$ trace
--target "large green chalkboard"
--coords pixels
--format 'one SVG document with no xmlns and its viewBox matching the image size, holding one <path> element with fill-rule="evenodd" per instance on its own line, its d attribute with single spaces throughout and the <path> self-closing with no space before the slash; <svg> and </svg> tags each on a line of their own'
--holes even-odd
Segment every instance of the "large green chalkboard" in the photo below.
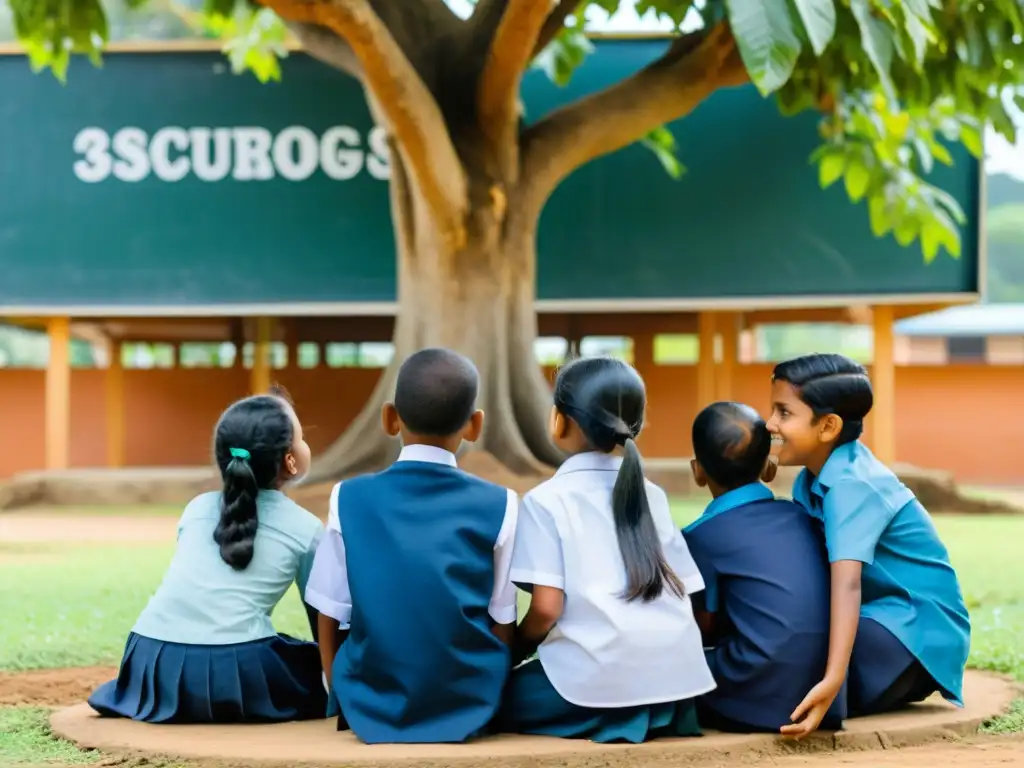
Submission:
<svg viewBox="0 0 1024 768">
<path fill-rule="evenodd" d="M 262 86 L 249 76 L 233 76 L 218 53 L 109 54 L 102 70 L 75 61 L 66 87 L 47 75 L 34 76 L 21 56 L 0 57 L 0 163 L 7 181 L 0 196 L 0 313 L 65 307 L 92 312 L 214 309 L 225 312 L 257 305 L 330 305 L 393 301 L 395 270 L 387 190 L 388 156 L 355 82 L 299 54 L 285 61 L 283 82 Z M 978 163 L 957 151 L 955 168 L 936 171 L 934 180 L 959 200 L 970 216 L 960 261 L 943 256 L 926 267 L 918 250 L 871 236 L 864 207 L 850 205 L 840 188 L 821 192 L 807 157 L 815 145 L 815 118 L 786 119 L 751 88 L 719 93 L 674 128 L 688 172 L 679 182 L 671 180 L 647 151 L 635 146 L 582 168 L 555 193 L 542 218 L 539 236 L 538 298 L 558 304 L 586 299 L 658 300 L 769 296 L 974 293 L 977 289 Z M 665 41 L 602 41 L 568 88 L 558 89 L 537 72 L 526 77 L 525 96 L 528 120 L 636 71 L 664 48 Z"/>
</svg>

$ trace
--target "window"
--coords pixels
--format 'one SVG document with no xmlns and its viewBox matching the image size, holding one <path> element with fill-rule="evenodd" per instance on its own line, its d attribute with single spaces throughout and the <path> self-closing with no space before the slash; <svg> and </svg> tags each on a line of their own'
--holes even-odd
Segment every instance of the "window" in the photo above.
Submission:
<svg viewBox="0 0 1024 768">
<path fill-rule="evenodd" d="M 947 351 L 949 363 L 972 363 L 985 362 L 987 349 L 986 338 L 982 336 L 966 336 L 962 337 L 947 337 Z"/>
<path fill-rule="evenodd" d="M 388 342 L 342 343 L 332 342 L 325 345 L 325 361 L 327 366 L 331 368 L 355 367 L 368 368 L 382 368 L 387 366 L 394 355 L 394 345 Z"/>
<path fill-rule="evenodd" d="M 320 364 L 321 348 L 319 344 L 314 342 L 302 342 L 297 345 L 296 357 L 298 367 L 304 369 L 311 369 L 316 368 Z"/>
<path fill-rule="evenodd" d="M 569 343 L 565 338 L 554 336 L 549 337 L 540 337 L 535 340 L 533 346 L 535 358 L 540 365 L 548 367 L 555 367 L 564 363 L 569 351 Z"/>
<path fill-rule="evenodd" d="M 176 349 L 174 345 L 165 343 L 147 343 L 134 342 L 122 344 L 122 363 L 125 368 L 145 369 L 162 368 L 174 368 L 176 363 Z"/>
<path fill-rule="evenodd" d="M 579 352 L 581 357 L 611 356 L 632 364 L 633 360 L 633 339 L 629 337 L 611 336 L 588 336 L 581 339 Z"/>
<path fill-rule="evenodd" d="M 281 369 L 287 367 L 288 355 L 288 349 L 286 344 L 282 342 L 270 342 L 270 361 L 272 369 Z M 254 342 L 246 342 L 243 347 L 243 363 L 245 368 L 252 368 L 254 360 L 255 348 Z"/>
<path fill-rule="evenodd" d="M 687 365 L 696 364 L 699 358 L 699 338 L 693 334 L 660 334 L 654 336 L 653 347 L 654 364 L 659 365 Z"/>
<path fill-rule="evenodd" d="M 767 324 L 758 326 L 755 335 L 755 360 L 759 362 L 778 362 L 802 355 L 823 352 L 837 352 L 863 364 L 871 363 L 873 355 L 873 330 L 868 326 L 833 323 L 787 323 L 783 324 Z"/>
</svg>

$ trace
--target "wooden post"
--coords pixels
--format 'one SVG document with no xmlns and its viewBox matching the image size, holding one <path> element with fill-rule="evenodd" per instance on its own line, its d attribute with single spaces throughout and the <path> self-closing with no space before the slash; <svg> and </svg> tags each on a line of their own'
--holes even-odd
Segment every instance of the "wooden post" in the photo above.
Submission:
<svg viewBox="0 0 1024 768">
<path fill-rule="evenodd" d="M 735 381 L 738 373 L 737 368 L 739 364 L 739 348 L 742 314 L 735 312 L 724 312 L 719 315 L 718 329 L 722 339 L 722 358 L 719 366 L 716 384 L 716 399 L 720 401 L 731 401 L 735 399 Z"/>
<path fill-rule="evenodd" d="M 66 317 L 55 317 L 48 320 L 47 324 L 49 351 L 45 380 L 45 469 L 50 471 L 67 469 L 70 462 L 70 319 Z"/>
<path fill-rule="evenodd" d="M 253 366 L 251 370 L 250 388 L 252 394 L 264 394 L 269 391 L 271 384 L 271 344 L 274 319 L 267 317 L 261 317 L 256 320 L 256 336 L 254 346 Z"/>
<path fill-rule="evenodd" d="M 119 339 L 111 339 L 108 345 L 109 362 L 105 375 L 105 401 L 107 444 L 107 463 L 109 468 L 120 468 L 125 466 L 125 427 L 124 376 L 122 360 L 122 345 Z"/>
<path fill-rule="evenodd" d="M 697 367 L 697 390 L 696 395 L 698 412 L 715 400 L 716 392 L 715 382 L 716 378 L 715 343 L 715 314 L 708 311 L 701 311 L 698 315 L 699 343 L 699 351 Z"/>
<path fill-rule="evenodd" d="M 874 403 L 871 416 L 871 437 L 872 449 L 878 459 L 887 464 L 892 464 L 896 460 L 895 419 L 895 365 L 894 342 L 894 314 L 892 306 L 875 306 L 873 310 L 873 320 L 874 350 L 872 370 L 872 381 L 874 396 Z"/>
<path fill-rule="evenodd" d="M 654 333 L 646 330 L 633 334 L 633 365 L 641 375 L 645 377 L 649 375 L 654 365 Z"/>
</svg>

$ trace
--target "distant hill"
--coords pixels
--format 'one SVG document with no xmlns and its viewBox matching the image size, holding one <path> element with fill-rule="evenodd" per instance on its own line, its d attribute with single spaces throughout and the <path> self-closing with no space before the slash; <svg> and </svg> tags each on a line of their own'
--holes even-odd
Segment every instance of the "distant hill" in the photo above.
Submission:
<svg viewBox="0 0 1024 768">
<path fill-rule="evenodd" d="M 1009 203 L 1024 203 L 1024 183 L 1006 174 L 987 175 L 986 183 L 987 207 L 991 209 Z"/>
<path fill-rule="evenodd" d="M 1024 302 L 1024 183 L 1006 174 L 987 176 L 987 207 L 985 223 L 986 227 L 988 264 L 986 299 L 992 302 Z"/>
</svg>

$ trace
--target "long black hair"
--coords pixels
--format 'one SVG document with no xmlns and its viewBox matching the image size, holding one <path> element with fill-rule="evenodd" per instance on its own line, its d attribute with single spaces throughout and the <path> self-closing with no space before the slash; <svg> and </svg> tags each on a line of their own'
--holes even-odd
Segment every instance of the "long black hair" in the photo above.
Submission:
<svg viewBox="0 0 1024 768">
<path fill-rule="evenodd" d="M 819 353 L 802 356 L 780 363 L 773 369 L 772 380 L 787 382 L 793 387 L 801 400 L 810 407 L 816 419 L 833 413 L 842 419 L 842 428 L 835 445 L 839 446 L 859 439 L 863 432 L 864 422 L 873 405 L 873 390 L 865 368 L 849 358 L 839 354 L 823 354 Z"/>
<path fill-rule="evenodd" d="M 622 596 L 628 601 L 639 599 L 645 602 L 658 598 L 666 587 L 680 598 L 685 595 L 684 585 L 665 560 L 647 496 L 642 458 L 634 441 L 642 429 L 646 404 L 645 384 L 637 371 L 625 362 L 611 357 L 579 358 L 561 368 L 555 382 L 554 401 L 556 409 L 578 425 L 592 449 L 607 453 L 622 445 L 624 457 L 616 478 L 612 494 L 612 506 L 617 538 L 627 575 L 627 586 Z"/>
<path fill-rule="evenodd" d="M 253 559 L 255 539 L 258 527 L 257 498 L 259 490 L 277 489 L 285 458 L 293 443 L 294 431 L 288 404 L 278 395 L 258 395 L 235 402 L 220 417 L 214 432 L 214 456 L 223 481 L 220 516 L 213 538 L 219 546 L 222 559 L 235 570 L 244 570 Z"/>
</svg>

